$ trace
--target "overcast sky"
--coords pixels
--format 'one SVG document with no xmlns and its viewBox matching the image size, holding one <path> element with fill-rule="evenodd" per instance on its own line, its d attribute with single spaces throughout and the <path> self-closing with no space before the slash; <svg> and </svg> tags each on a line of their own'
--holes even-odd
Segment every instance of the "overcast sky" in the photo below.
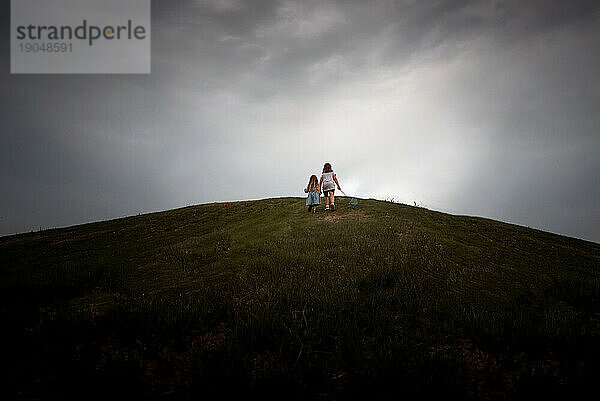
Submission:
<svg viewBox="0 0 600 401">
<path fill-rule="evenodd" d="M 301 195 L 310 174 L 319 174 L 325 161 L 331 162 L 343 188 L 348 194 L 401 201 L 451 213 L 483 216 L 600 242 L 600 217 L 600 1 L 502 0 L 458 1 L 322 1 L 154 0 L 152 7 L 152 73 L 148 75 L 10 75 L 9 1 L 3 0 L 0 80 L 1 162 L 0 235 L 68 225 L 207 202 Z"/>
</svg>

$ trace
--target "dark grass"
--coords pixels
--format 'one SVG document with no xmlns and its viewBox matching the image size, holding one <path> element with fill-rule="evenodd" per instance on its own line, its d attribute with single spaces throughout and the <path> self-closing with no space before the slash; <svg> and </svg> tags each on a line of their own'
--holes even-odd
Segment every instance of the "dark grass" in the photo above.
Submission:
<svg viewBox="0 0 600 401">
<path fill-rule="evenodd" d="M 600 245 L 485 219 L 450 215 L 394 203 L 362 199 L 356 208 L 341 199 L 335 213 L 307 214 L 301 199 L 286 198 L 258 201 L 204 205 L 68 228 L 0 238 L 0 310 L 4 328 L 2 391 L 8 399 L 111 399 L 214 399 L 228 396 L 261 399 L 477 399 L 570 398 L 592 387 L 600 372 Z"/>
</svg>

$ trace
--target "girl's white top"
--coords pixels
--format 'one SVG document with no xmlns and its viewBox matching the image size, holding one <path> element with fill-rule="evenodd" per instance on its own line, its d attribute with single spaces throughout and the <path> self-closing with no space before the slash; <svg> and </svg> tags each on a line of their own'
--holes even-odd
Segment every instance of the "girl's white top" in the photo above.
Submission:
<svg viewBox="0 0 600 401">
<path fill-rule="evenodd" d="M 335 183 L 333 178 L 334 174 L 333 170 L 332 172 L 323 173 L 321 179 L 322 177 L 323 185 L 323 191 L 326 191 L 331 190 L 335 188 Z"/>
</svg>

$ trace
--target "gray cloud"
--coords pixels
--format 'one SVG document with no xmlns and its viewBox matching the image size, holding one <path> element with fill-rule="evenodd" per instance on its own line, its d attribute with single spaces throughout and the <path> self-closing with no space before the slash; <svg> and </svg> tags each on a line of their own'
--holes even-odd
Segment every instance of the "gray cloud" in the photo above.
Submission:
<svg viewBox="0 0 600 401">
<path fill-rule="evenodd" d="M 2 62 L 0 81 L 7 95 L 0 99 L 3 181 L 7 189 L 0 203 L 0 233 L 83 222 L 210 201 L 260 198 L 283 195 L 298 195 L 310 174 L 319 172 L 323 162 L 331 160 L 346 190 L 363 196 L 388 197 L 455 213 L 480 215 L 599 241 L 600 190 L 598 171 L 600 87 L 595 77 L 600 61 L 593 47 L 600 35 L 598 24 L 600 5 L 592 1 L 407 1 L 267 1 L 257 2 L 200 0 L 152 2 L 152 75 L 109 75 L 21 76 L 8 74 L 8 57 Z M 5 39 L 0 42 L 4 55 L 10 53 Z M 8 37 L 8 21 L 2 20 L 4 38 Z"/>
</svg>

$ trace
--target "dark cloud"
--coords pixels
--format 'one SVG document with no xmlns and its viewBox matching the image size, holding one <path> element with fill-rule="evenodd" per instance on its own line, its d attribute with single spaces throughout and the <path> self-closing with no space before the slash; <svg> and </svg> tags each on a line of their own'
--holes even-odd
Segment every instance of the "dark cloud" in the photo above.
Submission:
<svg viewBox="0 0 600 401">
<path fill-rule="evenodd" d="M 0 232 L 9 233 L 47 226 L 58 226 L 202 202 L 300 194 L 308 175 L 318 172 L 324 161 L 332 161 L 346 189 L 362 196 L 389 197 L 456 213 L 482 215 L 593 240 L 600 241 L 598 164 L 600 87 L 595 78 L 600 62 L 594 47 L 600 38 L 598 23 L 600 3 L 593 1 L 374 1 L 315 1 L 167 0 L 152 2 L 152 75 L 9 75 L 8 13 L 2 13 L 2 60 L 0 82 L 6 95 L 0 98 L 2 169 L 6 191 L 0 203 Z"/>
</svg>

